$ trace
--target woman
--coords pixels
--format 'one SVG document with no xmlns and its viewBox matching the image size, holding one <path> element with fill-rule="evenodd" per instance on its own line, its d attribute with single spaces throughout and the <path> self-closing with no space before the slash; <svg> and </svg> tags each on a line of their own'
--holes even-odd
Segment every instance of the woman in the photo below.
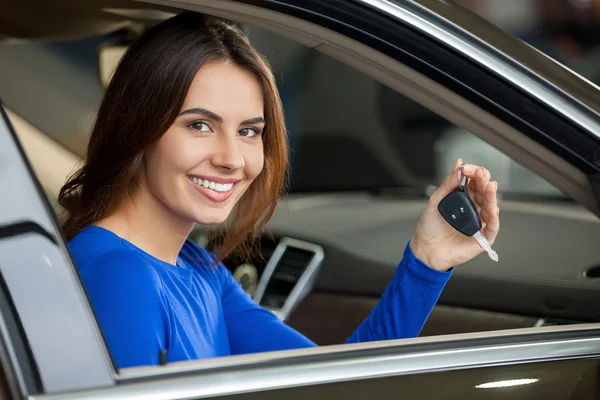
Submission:
<svg viewBox="0 0 600 400">
<path fill-rule="evenodd" d="M 107 90 L 90 139 L 86 163 L 62 188 L 59 200 L 69 213 L 63 226 L 73 256 L 114 359 L 119 368 L 170 362 L 254 352 L 307 347 L 316 345 L 252 301 L 220 261 L 234 249 L 242 249 L 272 215 L 283 185 L 287 161 L 286 135 L 281 104 L 270 69 L 240 31 L 221 22 L 204 24 L 198 14 L 184 13 L 152 28 L 132 45 L 118 67 Z M 454 266 L 466 262 L 482 252 L 476 241 L 457 233 L 439 216 L 436 207 L 440 200 L 456 186 L 460 159 L 444 183 L 431 197 L 393 279 L 378 304 L 347 342 L 359 342 L 417 336 Z M 485 226 L 484 233 L 492 244 L 499 229 L 496 186 L 485 169 L 471 165 L 463 165 L 464 176 L 472 179 L 469 189 L 479 207 Z M 227 228 L 216 257 L 187 239 L 195 224 L 214 225 L 227 221 Z"/>
</svg>

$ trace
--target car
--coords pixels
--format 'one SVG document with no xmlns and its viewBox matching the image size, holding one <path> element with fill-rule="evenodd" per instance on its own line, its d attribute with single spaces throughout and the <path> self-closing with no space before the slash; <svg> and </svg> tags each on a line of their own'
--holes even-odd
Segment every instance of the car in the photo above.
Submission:
<svg viewBox="0 0 600 400">
<path fill-rule="evenodd" d="M 3 106 L 0 133 L 0 373 L 2 398 L 67 399 L 329 398 L 505 398 L 592 399 L 598 396 L 598 359 L 600 355 L 600 248 L 600 92 L 594 84 L 450 0 L 249 1 L 179 0 L 70 2 L 50 0 L 34 13 L 32 0 L 4 4 L 0 32 L 4 38 L 32 41 L 67 38 L 78 42 L 70 51 L 39 52 L 47 60 L 68 57 L 67 71 L 35 58 L 27 47 L 4 47 L 0 94 Z M 268 57 L 279 79 L 292 149 L 290 194 L 282 200 L 261 239 L 261 255 L 248 261 L 233 255 L 224 262 L 255 300 L 322 346 L 318 348 L 246 355 L 116 370 L 58 224 L 59 205 L 52 204 L 63 181 L 85 152 L 85 141 L 75 133 L 61 132 L 64 116 L 77 115 L 72 121 L 93 121 L 91 96 L 101 96 L 101 83 L 110 79 L 110 61 L 137 30 L 185 9 L 245 24 L 255 45 Z M 348 345 L 342 342 L 369 313 L 390 280 L 429 195 L 457 157 L 487 166 L 501 183 L 501 232 L 494 246 L 501 260 L 496 264 L 483 255 L 456 269 L 419 338 Z M 77 65 L 84 42 L 100 48 L 101 79 L 94 85 Z M 213 246 L 201 226 L 193 235 L 198 244 Z M 78 93 L 85 101 L 65 101 L 68 93 Z"/>
</svg>

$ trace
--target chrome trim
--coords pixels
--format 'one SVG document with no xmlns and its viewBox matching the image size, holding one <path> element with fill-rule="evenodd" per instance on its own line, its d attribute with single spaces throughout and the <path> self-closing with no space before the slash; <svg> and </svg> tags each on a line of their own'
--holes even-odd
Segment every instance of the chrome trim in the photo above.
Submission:
<svg viewBox="0 0 600 400">
<path fill-rule="evenodd" d="M 63 399 L 107 399 L 139 398 L 154 400 L 196 399 L 294 387 L 411 374 L 513 364 L 595 357 L 600 356 L 600 324 L 593 324 L 572 329 L 536 328 L 517 330 L 515 344 L 497 344 L 501 339 L 515 335 L 515 330 L 503 337 L 502 333 L 456 335 L 434 338 L 426 338 L 336 346 L 228 358 L 220 361 L 187 363 L 187 372 L 173 364 L 163 368 L 153 368 L 154 374 L 144 374 L 134 370 L 128 381 L 126 370 L 119 385 L 114 388 L 52 396 L 35 396 L 30 399 L 48 400 Z M 569 331 L 570 337 L 559 339 L 548 339 L 548 333 Z M 446 349 L 439 349 L 438 343 L 454 346 Z M 244 365 L 235 359 L 247 360 Z M 525 341 L 533 337 L 538 339 Z M 203 365 L 208 370 L 202 371 Z"/>
<path fill-rule="evenodd" d="M 595 110 L 576 99 L 569 94 L 561 90 L 562 96 L 558 96 L 555 90 L 560 88 L 555 86 L 548 80 L 514 60 L 496 48 L 460 28 L 464 36 L 460 37 L 448 28 L 449 22 L 434 14 L 429 9 L 415 1 L 407 0 L 406 2 L 426 12 L 435 21 L 429 20 L 406 6 L 393 3 L 387 0 L 355 0 L 401 20 L 464 54 L 481 65 L 497 73 L 510 81 L 597 137 L 600 138 L 600 118 Z M 575 74 L 564 67 L 566 73 L 573 75 Z M 574 105 L 579 104 L 585 111 Z M 595 118 L 591 117 L 592 112 Z"/>
<path fill-rule="evenodd" d="M 254 296 L 254 299 L 259 305 L 261 301 L 267 286 L 280 260 L 287 248 L 296 248 L 308 251 L 315 253 L 314 254 L 304 272 L 297 281 L 281 309 L 269 309 L 284 322 L 294 309 L 310 291 L 315 278 L 324 258 L 324 253 L 323 248 L 315 244 L 287 237 L 283 237 L 278 244 L 274 252 L 269 260 L 261 277 Z"/>
</svg>

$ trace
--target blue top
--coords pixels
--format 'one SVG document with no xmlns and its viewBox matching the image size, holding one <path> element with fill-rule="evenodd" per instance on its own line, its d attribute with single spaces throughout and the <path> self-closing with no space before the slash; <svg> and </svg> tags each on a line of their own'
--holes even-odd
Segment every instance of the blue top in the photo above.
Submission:
<svg viewBox="0 0 600 400">
<path fill-rule="evenodd" d="M 237 282 L 223 263 L 211 269 L 215 256 L 188 239 L 185 243 L 175 266 L 154 257 L 108 230 L 95 226 L 88 226 L 72 239 L 69 245 L 102 331 L 118 368 L 159 364 L 159 352 L 167 349 L 167 362 L 171 362 L 248 353 L 310 347 L 316 346 L 313 342 L 281 321 L 272 313 L 256 304 Z M 416 258 L 407 244 L 402 259 L 391 282 L 369 316 L 348 339 L 347 343 L 393 339 L 417 336 L 451 274 L 434 270 Z"/>
</svg>

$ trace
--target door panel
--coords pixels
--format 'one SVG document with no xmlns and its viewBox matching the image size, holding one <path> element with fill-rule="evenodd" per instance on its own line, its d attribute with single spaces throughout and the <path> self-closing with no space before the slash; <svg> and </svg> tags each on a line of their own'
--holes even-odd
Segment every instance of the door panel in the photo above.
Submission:
<svg viewBox="0 0 600 400">
<path fill-rule="evenodd" d="M 597 399 L 599 394 L 598 383 L 599 364 L 597 359 L 533 363 L 529 364 L 448 371 L 416 375 L 407 375 L 369 380 L 343 382 L 331 384 L 225 397 L 223 399 L 248 400 L 268 400 L 272 399 L 303 400 L 309 398 L 313 400 L 324 399 L 370 399 L 385 400 L 389 399 L 466 400 L 542 399 L 553 400 L 587 400 Z"/>
<path fill-rule="evenodd" d="M 53 213 L 0 103 L 0 199 L 0 288 L 7 296 L 11 311 L 16 315 L 18 329 L 8 332 L 0 328 L 1 339 L 6 343 L 23 341 L 27 347 L 21 356 L 13 358 L 14 369 L 21 374 L 20 381 L 23 393 L 50 392 L 113 385 L 111 364 L 99 331 L 78 280 L 76 271 L 71 263 L 61 234 Z M 9 314 L 2 310 L 2 317 L 6 318 Z"/>
</svg>

